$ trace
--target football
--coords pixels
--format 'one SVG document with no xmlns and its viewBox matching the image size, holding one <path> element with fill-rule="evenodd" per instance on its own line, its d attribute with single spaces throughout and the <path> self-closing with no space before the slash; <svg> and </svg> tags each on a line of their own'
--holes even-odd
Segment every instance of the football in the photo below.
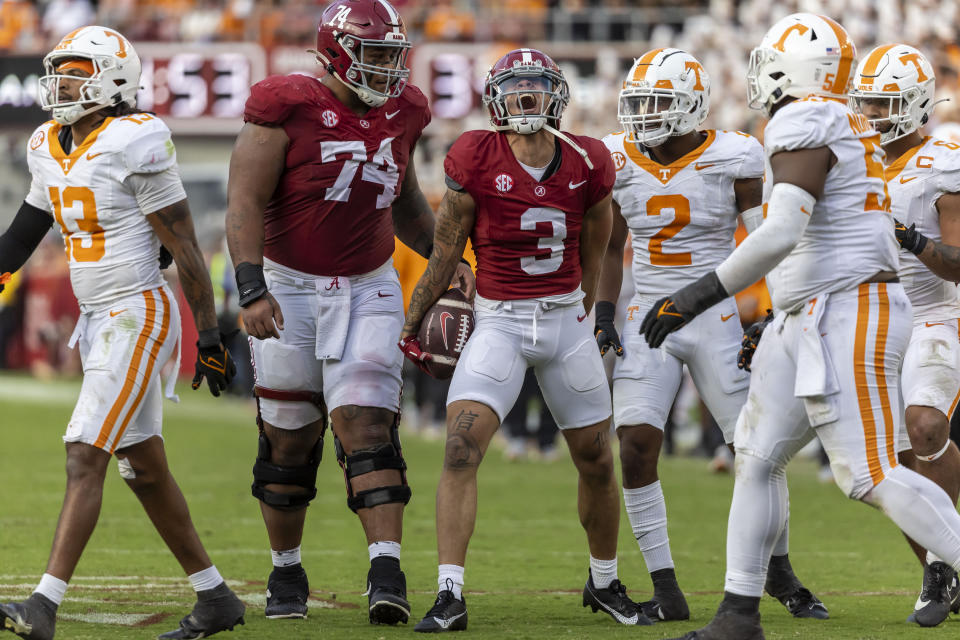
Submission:
<svg viewBox="0 0 960 640">
<path fill-rule="evenodd" d="M 418 338 L 423 351 L 430 354 L 432 359 L 427 365 L 428 373 L 433 377 L 446 380 L 452 376 L 457 362 L 475 326 L 473 307 L 460 289 L 453 288 L 447 291 L 427 312 L 422 323 Z"/>
</svg>

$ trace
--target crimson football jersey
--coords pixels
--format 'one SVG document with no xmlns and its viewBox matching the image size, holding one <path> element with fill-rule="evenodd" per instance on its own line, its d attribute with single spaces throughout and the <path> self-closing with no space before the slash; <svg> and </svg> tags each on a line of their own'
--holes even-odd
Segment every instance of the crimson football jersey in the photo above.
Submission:
<svg viewBox="0 0 960 640">
<path fill-rule="evenodd" d="M 507 135 L 492 131 L 469 131 L 460 136 L 448 152 L 444 165 L 446 175 L 471 195 L 476 204 L 475 219 L 471 240 L 477 259 L 477 290 L 482 297 L 498 300 L 524 299 L 569 293 L 579 287 L 582 279 L 579 248 L 579 237 L 585 212 L 609 194 L 615 181 L 615 170 L 609 153 L 601 141 L 564 132 L 588 153 L 595 169 L 590 170 L 581 156 L 566 143 L 559 141 L 560 155 L 559 168 L 539 183 L 520 165 L 509 145 Z"/>
<path fill-rule="evenodd" d="M 361 117 L 353 113 L 320 81 L 307 75 L 271 76 L 253 86 L 245 107 L 244 120 L 262 126 L 282 126 L 289 138 L 285 168 L 264 212 L 264 257 L 295 270 L 316 275 L 354 275 L 372 271 L 387 261 L 394 251 L 394 231 L 390 206 L 400 190 L 411 150 L 431 118 L 426 99 L 417 87 L 407 84 L 402 94 Z"/>
</svg>

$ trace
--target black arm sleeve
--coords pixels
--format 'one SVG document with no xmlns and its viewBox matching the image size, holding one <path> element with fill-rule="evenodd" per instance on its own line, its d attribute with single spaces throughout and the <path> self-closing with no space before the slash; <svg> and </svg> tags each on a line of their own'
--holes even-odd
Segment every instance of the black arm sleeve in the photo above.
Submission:
<svg viewBox="0 0 960 640">
<path fill-rule="evenodd" d="M 0 273 L 14 273 L 20 269 L 40 243 L 47 232 L 53 224 L 53 218 L 47 211 L 32 206 L 25 202 L 21 206 L 7 231 L 0 236 Z"/>
</svg>

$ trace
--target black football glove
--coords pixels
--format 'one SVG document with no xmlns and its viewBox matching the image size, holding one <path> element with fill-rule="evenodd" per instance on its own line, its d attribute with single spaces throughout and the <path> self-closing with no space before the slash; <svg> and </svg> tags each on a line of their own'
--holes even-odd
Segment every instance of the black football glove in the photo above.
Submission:
<svg viewBox="0 0 960 640">
<path fill-rule="evenodd" d="M 916 230 L 916 223 L 912 224 L 908 227 L 898 220 L 894 219 L 896 239 L 902 248 L 918 256 L 922 253 L 928 241 L 926 237 Z"/>
<path fill-rule="evenodd" d="M 228 350 L 223 343 L 219 331 L 209 330 L 217 332 L 216 344 L 210 344 L 210 337 L 204 335 L 207 331 L 202 332 L 197 344 L 198 352 L 194 378 L 191 385 L 193 390 L 198 390 L 205 376 L 212 396 L 219 397 L 221 391 L 225 390 L 236 374 L 236 366 Z"/>
<path fill-rule="evenodd" d="M 159 252 L 159 269 L 164 270 L 171 265 L 173 261 L 173 257 L 169 250 L 165 246 L 161 245 Z"/>
<path fill-rule="evenodd" d="M 609 350 L 613 349 L 615 354 L 619 357 L 623 357 L 624 351 L 622 344 L 615 326 L 614 320 L 616 308 L 615 304 L 611 302 L 602 301 L 596 303 L 595 310 L 595 337 L 602 356 Z"/>
<path fill-rule="evenodd" d="M 651 348 L 658 348 L 669 334 L 681 328 L 701 313 L 729 296 L 714 270 L 694 282 L 682 288 L 670 296 L 659 299 L 647 313 L 641 325 L 640 330 Z"/>
<path fill-rule="evenodd" d="M 758 346 L 762 334 L 766 327 L 774 318 L 772 312 L 769 308 L 765 317 L 749 326 L 744 333 L 741 344 L 741 348 L 738 354 L 737 366 L 741 369 L 751 372 L 751 364 L 753 356 Z"/>
</svg>

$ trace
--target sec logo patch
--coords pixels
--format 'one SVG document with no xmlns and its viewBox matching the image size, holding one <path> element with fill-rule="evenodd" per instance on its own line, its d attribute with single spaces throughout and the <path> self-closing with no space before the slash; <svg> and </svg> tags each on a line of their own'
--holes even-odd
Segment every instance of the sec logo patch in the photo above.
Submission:
<svg viewBox="0 0 960 640">
<path fill-rule="evenodd" d="M 514 182 L 512 176 L 506 173 L 500 173 L 495 179 L 495 186 L 498 191 L 503 193 L 508 192 L 512 189 Z"/>
<path fill-rule="evenodd" d="M 323 125 L 328 128 L 333 128 L 337 126 L 339 122 L 339 117 L 335 111 L 327 109 L 321 113 L 321 120 Z"/>
<path fill-rule="evenodd" d="M 369 121 L 361 119 L 359 122 L 362 128 L 369 129 L 371 125 Z"/>
<path fill-rule="evenodd" d="M 611 155 L 616 171 L 620 170 L 625 166 L 626 162 L 626 158 L 624 154 L 620 152 L 613 152 Z"/>
<path fill-rule="evenodd" d="M 30 140 L 29 144 L 31 149 L 35 150 L 40 147 L 43 143 L 45 139 L 45 132 L 41 130 L 36 133 Z"/>
</svg>

